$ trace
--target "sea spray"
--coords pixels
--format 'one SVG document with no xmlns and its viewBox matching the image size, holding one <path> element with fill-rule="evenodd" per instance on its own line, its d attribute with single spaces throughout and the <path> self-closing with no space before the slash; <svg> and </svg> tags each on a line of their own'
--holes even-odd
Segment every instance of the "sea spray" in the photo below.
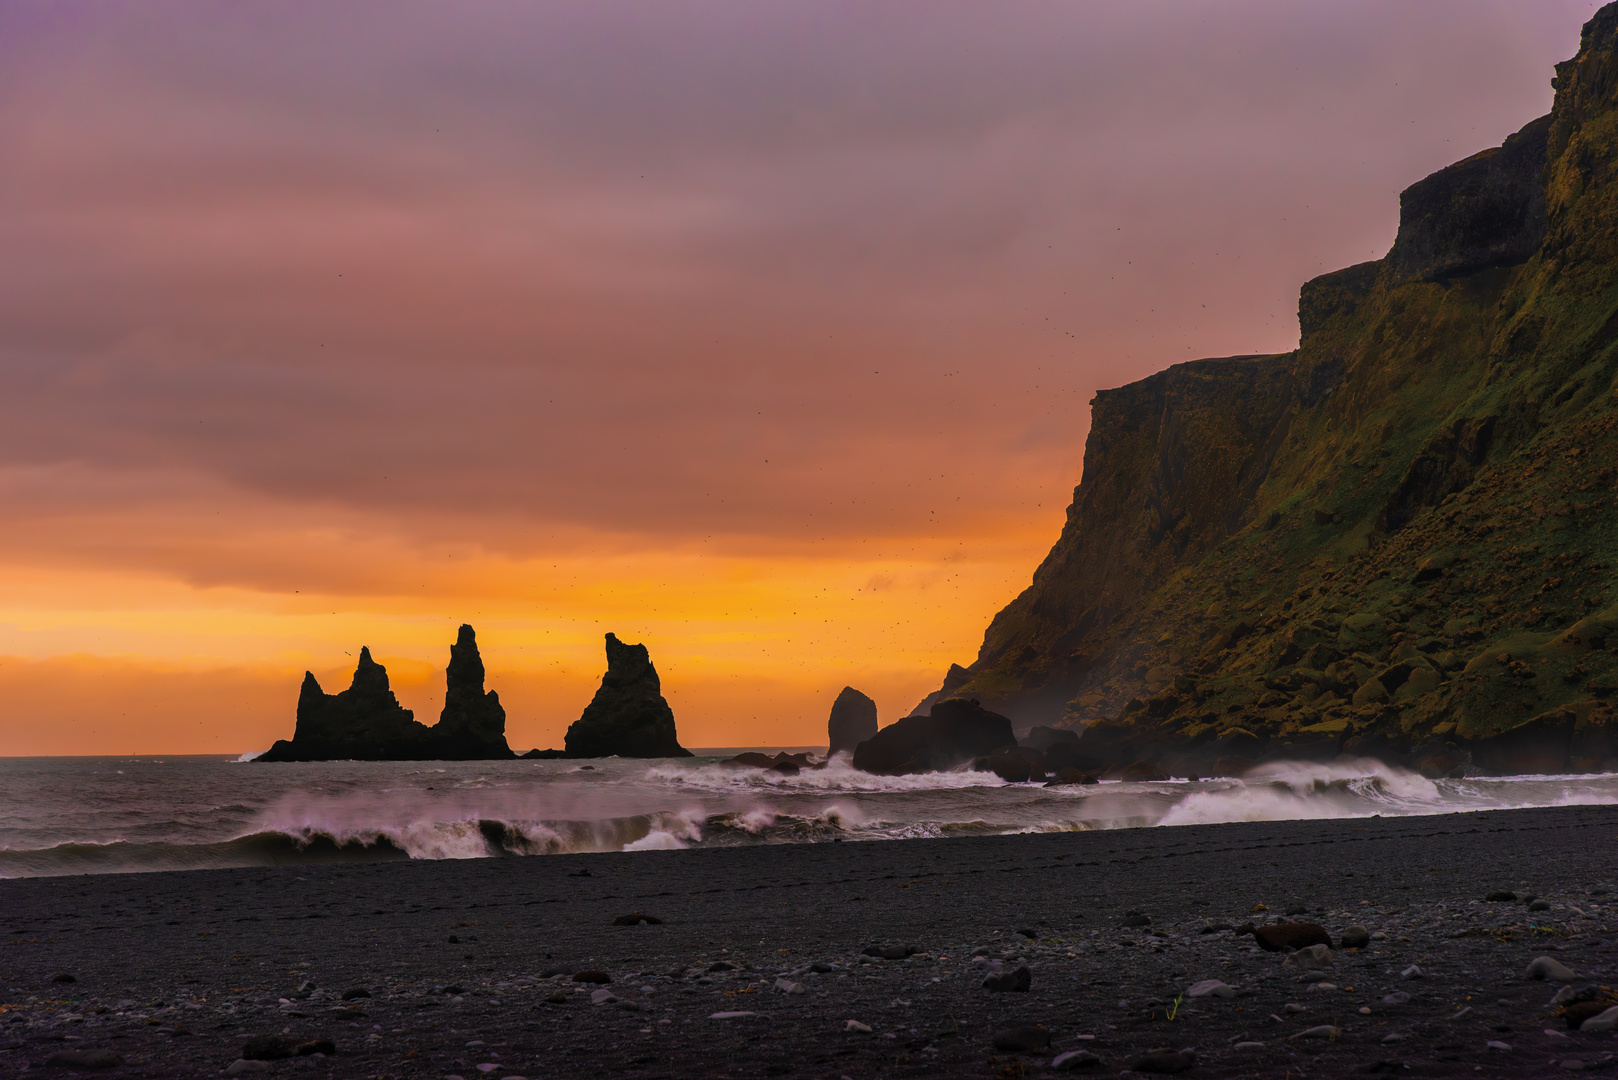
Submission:
<svg viewBox="0 0 1618 1080">
<path fill-rule="evenodd" d="M 714 759 L 575 761 L 294 763 L 245 769 L 225 758 L 0 759 L 0 877 L 382 860 L 535 857 L 572 853 L 1069 832 L 1234 821 L 1417 815 L 1505 808 L 1618 802 L 1618 775 L 1542 776 L 1432 780 L 1367 759 L 1320 764 L 1273 762 L 1234 779 L 1050 787 L 1006 783 L 990 774 L 965 771 L 890 778 L 858 773 L 841 760 L 791 776 L 722 767 Z"/>
</svg>

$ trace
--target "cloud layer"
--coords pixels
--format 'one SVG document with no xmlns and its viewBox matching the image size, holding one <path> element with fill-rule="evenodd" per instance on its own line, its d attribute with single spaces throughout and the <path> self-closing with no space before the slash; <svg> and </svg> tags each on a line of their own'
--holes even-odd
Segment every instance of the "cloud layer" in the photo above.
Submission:
<svg viewBox="0 0 1618 1080">
<path fill-rule="evenodd" d="M 353 635 L 399 642 L 401 662 L 434 663 L 443 627 L 481 612 L 526 649 L 552 645 L 591 667 L 603 617 L 647 628 L 654 651 L 684 657 L 694 742 L 813 741 L 835 690 L 863 674 L 894 717 L 952 660 L 969 660 L 989 615 L 1018 589 L 1056 532 L 1078 472 L 1091 393 L 1191 357 L 1291 348 L 1301 280 L 1384 252 L 1393 235 L 1399 189 L 1547 111 L 1551 64 L 1572 54 L 1589 0 L 1382 2 L 1144 1 L 1071 5 L 780 3 L 11 5 L 0 10 L 0 573 L 15 586 L 0 614 L 0 654 L 117 657 L 120 667 L 325 662 Z M 261 654 L 164 637 L 173 612 L 234 626 Z M 565 694 L 536 693 L 528 730 L 558 737 L 590 679 L 581 672 Z M 811 648 L 790 626 L 812 603 L 831 634 Z M 96 645 L 110 609 L 135 637 Z M 776 718 L 754 721 L 748 679 Z M 537 688 L 556 657 L 522 668 Z"/>
</svg>

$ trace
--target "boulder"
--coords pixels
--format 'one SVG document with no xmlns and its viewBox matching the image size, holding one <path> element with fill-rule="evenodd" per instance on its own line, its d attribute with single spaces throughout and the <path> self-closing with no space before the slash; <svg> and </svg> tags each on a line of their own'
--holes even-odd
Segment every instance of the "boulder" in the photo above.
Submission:
<svg viewBox="0 0 1618 1080">
<path fill-rule="evenodd" d="M 1131 782 L 1157 782 L 1170 780 L 1169 774 L 1153 763 L 1143 760 L 1138 760 L 1121 770 L 1120 779 Z"/>
<path fill-rule="evenodd" d="M 851 687 L 845 687 L 838 696 L 832 707 L 828 723 L 828 757 L 841 752 L 852 752 L 858 744 L 874 736 L 878 730 L 878 717 L 876 703 L 865 694 Z"/>
<path fill-rule="evenodd" d="M 1038 750 L 1044 753 L 1059 743 L 1070 744 L 1076 748 L 1079 741 L 1078 732 L 1046 726 L 1035 726 L 1024 739 L 1019 740 L 1020 745 Z"/>
<path fill-rule="evenodd" d="M 1056 770 L 1055 776 L 1047 782 L 1046 787 L 1095 784 L 1098 782 L 1093 775 L 1070 766 L 1062 766 Z"/>
<path fill-rule="evenodd" d="M 928 716 L 906 717 L 882 729 L 854 749 L 853 762 L 855 768 L 878 775 L 899 775 L 948 770 L 1016 743 L 1009 718 L 985 710 L 976 700 L 954 698 L 943 701 L 933 706 Z"/>
<path fill-rule="evenodd" d="M 690 757 L 690 752 L 679 746 L 674 716 L 660 690 L 660 681 L 645 644 L 623 644 L 612 632 L 604 635 L 608 668 L 593 699 L 580 718 L 570 726 L 565 736 L 565 753 L 570 759 L 614 756 L 640 758 Z"/>
<path fill-rule="evenodd" d="M 1261 948 L 1271 952 L 1296 950 L 1318 944 L 1330 947 L 1330 936 L 1324 928 L 1312 923 L 1290 923 L 1256 927 L 1253 931 L 1253 936 Z"/>
</svg>

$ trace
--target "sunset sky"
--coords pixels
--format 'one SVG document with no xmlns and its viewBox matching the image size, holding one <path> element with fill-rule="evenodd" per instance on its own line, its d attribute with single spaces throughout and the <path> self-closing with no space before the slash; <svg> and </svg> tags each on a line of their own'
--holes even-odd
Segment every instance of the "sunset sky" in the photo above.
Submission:
<svg viewBox="0 0 1618 1080">
<path fill-rule="evenodd" d="M 823 743 L 829 704 L 846 683 L 875 696 L 886 724 L 976 653 L 989 618 L 1021 589 L 1058 533 L 1079 472 L 1091 394 L 1188 358 L 1293 348 L 1300 282 L 1387 251 L 1402 187 L 1505 136 L 1550 108 L 1552 64 L 1571 56 L 1595 0 L 1120 0 L 1077 4 L 910 2 L 387 3 L 22 1 L 0 5 L 0 755 L 256 751 L 289 734 L 302 670 L 338 691 L 367 643 L 419 720 L 435 722 L 456 624 L 473 622 L 516 749 L 557 745 L 600 679 L 605 631 L 648 644 L 687 746 Z"/>
</svg>

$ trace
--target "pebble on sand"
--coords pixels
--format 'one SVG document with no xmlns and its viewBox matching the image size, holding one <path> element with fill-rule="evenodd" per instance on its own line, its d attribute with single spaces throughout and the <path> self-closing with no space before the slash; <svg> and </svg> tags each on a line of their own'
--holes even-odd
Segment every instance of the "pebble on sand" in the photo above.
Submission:
<svg viewBox="0 0 1618 1080">
<path fill-rule="evenodd" d="M 1329 946 L 1331 938 L 1324 928 L 1312 923 L 1293 923 L 1255 927 L 1252 932 L 1257 943 L 1265 950 L 1273 952 L 1298 949 L 1317 944 Z"/>
<path fill-rule="evenodd" d="M 53 1067 L 80 1069 L 108 1069 L 120 1067 L 125 1064 L 124 1058 L 112 1050 L 62 1050 L 51 1054 L 45 1060 L 45 1065 Z"/>
<path fill-rule="evenodd" d="M 1196 1065 L 1196 1055 L 1193 1049 L 1187 1048 L 1179 1051 L 1154 1051 L 1133 1060 L 1129 1066 L 1131 1070 L 1144 1073 L 1171 1074 L 1187 1071 Z"/>
<path fill-rule="evenodd" d="M 51 980 L 52 983 L 76 983 L 78 979 L 73 975 L 65 972 L 54 975 Z"/>
<path fill-rule="evenodd" d="M 1031 970 L 1024 964 L 1011 972 L 989 975 L 982 982 L 982 987 L 991 991 L 1010 992 L 1027 992 L 1031 985 Z"/>
<path fill-rule="evenodd" d="M 1415 979 L 1424 977 L 1424 973 L 1419 966 L 1413 964 L 1405 968 L 1401 973 L 1401 977 L 1405 979 Z"/>
<path fill-rule="evenodd" d="M 1101 1063 L 1101 1059 L 1092 1052 L 1085 1050 L 1075 1050 L 1058 1054 L 1051 1062 L 1052 1069 L 1059 1072 L 1073 1071 L 1095 1067 Z"/>
<path fill-rule="evenodd" d="M 572 981 L 582 983 L 608 984 L 612 981 L 609 975 L 602 971 L 586 970 L 575 973 L 572 977 Z"/>
<path fill-rule="evenodd" d="M 1572 981 L 1578 977 L 1576 973 L 1555 959 L 1547 956 L 1539 956 L 1527 966 L 1526 976 L 1531 979 L 1564 982 Z"/>
<path fill-rule="evenodd" d="M 793 995 L 802 995 L 807 993 L 806 989 L 800 984 L 783 977 L 776 980 L 773 987 L 780 992 Z"/>
<path fill-rule="evenodd" d="M 1051 1034 L 1049 1030 L 1037 1025 L 1023 1025 L 998 1031 L 993 1037 L 993 1045 L 996 1050 L 1012 1052 L 1026 1052 L 1048 1048 L 1051 1042 Z"/>
<path fill-rule="evenodd" d="M 853 1019 L 847 1019 L 845 1023 L 844 1029 L 846 1033 L 867 1034 L 872 1033 L 872 1028 L 868 1025 Z"/>
<path fill-rule="evenodd" d="M 1287 956 L 1282 964 L 1284 968 L 1301 970 L 1326 967 L 1332 964 L 1332 954 L 1328 945 L 1321 943 L 1301 948 Z"/>
<path fill-rule="evenodd" d="M 720 1020 L 736 1019 L 750 1017 L 758 1014 L 754 1011 L 742 1010 L 719 1011 L 709 1015 L 709 1019 Z"/>
<path fill-rule="evenodd" d="M 1352 925 L 1344 929 L 1340 937 L 1340 944 L 1343 949 L 1358 948 L 1363 948 L 1369 945 L 1371 938 L 1370 933 L 1366 927 L 1359 925 Z"/>
<path fill-rule="evenodd" d="M 1208 997 L 1231 998 L 1236 996 L 1236 989 L 1217 979 L 1206 979 L 1193 984 L 1186 992 L 1187 998 L 1201 998 Z"/>
<path fill-rule="evenodd" d="M 637 911 L 629 914 L 616 917 L 613 921 L 613 926 L 662 925 L 663 920 L 656 916 Z"/>
<path fill-rule="evenodd" d="M 1340 1031 L 1337 1027 L 1330 1025 L 1318 1025 L 1293 1034 L 1290 1039 L 1319 1039 L 1336 1040 L 1340 1035 Z"/>
<path fill-rule="evenodd" d="M 233 1076 L 249 1073 L 266 1072 L 272 1071 L 273 1067 L 268 1061 L 242 1058 L 233 1062 L 224 1070 L 225 1074 Z"/>
</svg>

